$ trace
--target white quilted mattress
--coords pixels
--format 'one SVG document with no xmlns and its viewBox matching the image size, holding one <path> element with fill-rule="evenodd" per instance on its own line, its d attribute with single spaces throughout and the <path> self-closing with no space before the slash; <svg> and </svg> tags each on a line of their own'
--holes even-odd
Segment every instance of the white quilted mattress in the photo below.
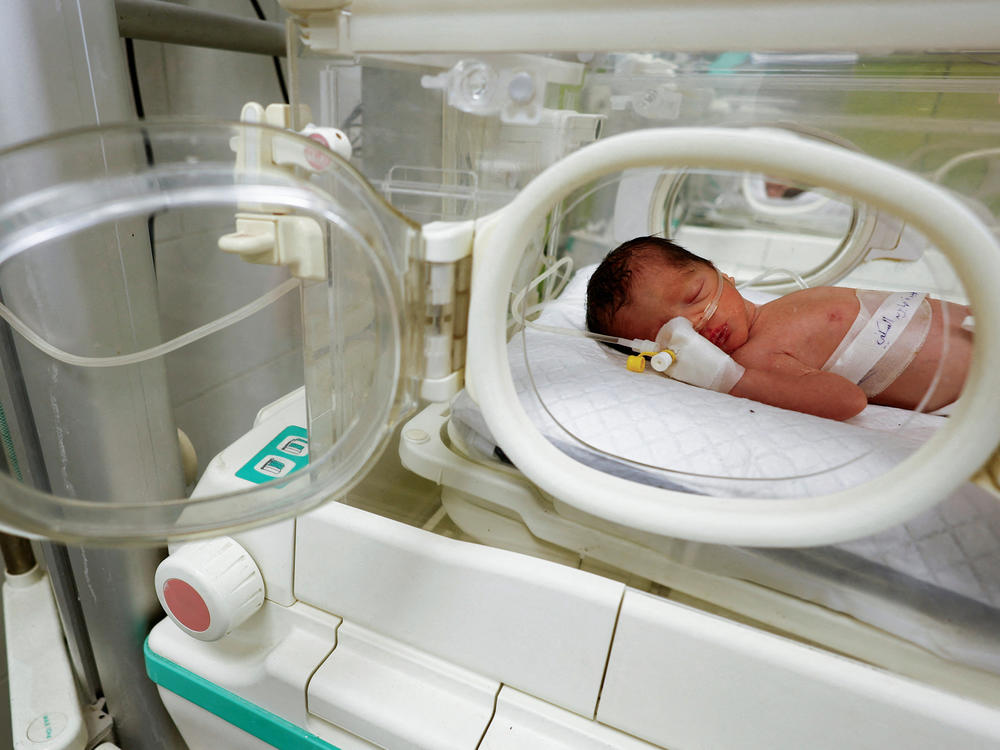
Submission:
<svg viewBox="0 0 1000 750">
<path fill-rule="evenodd" d="M 872 405 L 849 422 L 835 422 L 689 386 L 651 372 L 632 374 L 624 368 L 624 357 L 592 341 L 530 329 L 514 337 L 509 346 L 512 372 L 522 403 L 530 418 L 553 444 L 581 462 L 636 481 L 698 493 L 759 497 L 788 497 L 832 492 L 882 473 L 912 452 L 943 422 L 944 418 Z M 959 619 L 1000 624 L 1000 502 L 969 483 L 929 511 L 907 523 L 867 538 L 814 552 L 812 562 L 837 556 L 830 575 L 845 582 L 845 559 L 857 560 L 858 575 L 871 583 L 872 569 L 893 576 L 893 594 L 933 608 L 934 592 L 943 589 L 957 595 L 953 603 L 974 605 Z M 592 268 L 578 272 L 558 301 L 547 306 L 539 322 L 582 329 L 586 280 Z M 493 451 L 489 432 L 476 405 L 464 393 L 453 405 L 453 417 L 480 437 L 480 450 Z M 806 592 L 794 592 L 892 630 L 885 611 L 866 616 L 848 607 L 843 592 L 817 590 L 813 582 Z M 785 567 L 790 556 L 762 551 L 756 561 L 781 558 Z M 1000 669 L 1000 644 L 997 640 L 995 662 Z M 720 567 L 732 567 L 731 556 Z M 768 577 L 764 569 L 752 577 Z"/>
</svg>

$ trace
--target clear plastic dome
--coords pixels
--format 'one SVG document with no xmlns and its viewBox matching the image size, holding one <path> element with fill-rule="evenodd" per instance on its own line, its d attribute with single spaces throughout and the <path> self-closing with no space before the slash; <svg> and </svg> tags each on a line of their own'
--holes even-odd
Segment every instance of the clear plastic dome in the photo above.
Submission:
<svg viewBox="0 0 1000 750">
<path fill-rule="evenodd" d="M 298 514 L 350 488 L 380 453 L 393 426 L 414 404 L 404 333 L 404 279 L 419 229 L 387 206 L 348 164 L 314 142 L 287 132 L 246 125 L 170 121 L 78 130 L 0 152 L 0 285 L 5 323 L 0 331 L 0 428 L 7 470 L 0 478 L 0 524 L 21 534 L 102 543 L 139 543 L 231 530 Z M 252 428 L 259 410 L 304 386 L 306 410 L 287 419 L 308 434 L 308 462 L 296 461 L 293 470 L 234 482 L 193 499 L 186 496 L 209 460 Z"/>
</svg>

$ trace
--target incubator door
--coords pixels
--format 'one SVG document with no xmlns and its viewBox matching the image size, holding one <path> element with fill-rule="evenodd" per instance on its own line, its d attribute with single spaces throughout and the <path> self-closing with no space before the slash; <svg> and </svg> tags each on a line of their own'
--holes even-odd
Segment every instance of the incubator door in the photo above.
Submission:
<svg viewBox="0 0 1000 750">
<path fill-rule="evenodd" d="M 389 207 L 347 163 L 315 141 L 284 131 L 247 125 L 163 123 L 84 129 L 0 152 L 0 292 L 2 296 L 0 427 L 6 470 L 0 477 L 0 525 L 17 533 L 71 541 L 138 543 L 216 533 L 298 514 L 340 493 L 360 478 L 384 447 L 394 425 L 415 404 L 410 367 L 420 359 L 404 329 L 407 307 L 420 297 L 413 260 L 422 249 L 420 229 Z M 258 412 L 304 386 L 305 396 L 286 426 L 245 455 L 227 452 L 238 487 L 186 496 L 209 460 L 247 435 Z"/>
</svg>

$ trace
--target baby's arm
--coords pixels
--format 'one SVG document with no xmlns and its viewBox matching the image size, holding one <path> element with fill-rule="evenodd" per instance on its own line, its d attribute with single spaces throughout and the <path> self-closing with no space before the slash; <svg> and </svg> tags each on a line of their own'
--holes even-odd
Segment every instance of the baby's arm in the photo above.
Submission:
<svg viewBox="0 0 1000 750">
<path fill-rule="evenodd" d="M 842 376 L 808 367 L 789 354 L 747 346 L 741 347 L 732 357 L 693 330 L 690 322 L 684 318 L 675 318 L 661 327 L 656 340 L 657 348 L 671 352 L 670 359 L 657 362 L 657 356 L 652 359 L 653 367 L 683 382 L 788 409 L 838 420 L 848 419 L 863 410 L 867 404 L 867 398 L 862 389 Z"/>
<path fill-rule="evenodd" d="M 867 405 L 867 398 L 862 389 L 842 376 L 808 367 L 789 355 L 777 354 L 768 358 L 763 367 L 744 364 L 745 374 L 728 393 L 733 395 L 751 399 L 779 407 L 837 420 L 845 420 L 861 412 Z"/>
</svg>

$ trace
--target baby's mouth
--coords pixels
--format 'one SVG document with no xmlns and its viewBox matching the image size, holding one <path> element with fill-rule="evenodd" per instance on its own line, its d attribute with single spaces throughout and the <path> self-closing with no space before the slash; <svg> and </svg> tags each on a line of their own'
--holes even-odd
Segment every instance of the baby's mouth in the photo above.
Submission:
<svg viewBox="0 0 1000 750">
<path fill-rule="evenodd" d="M 707 339 L 713 344 L 721 349 L 730 336 L 730 330 L 728 324 L 723 324 L 723 325 L 710 331 Z"/>
</svg>

